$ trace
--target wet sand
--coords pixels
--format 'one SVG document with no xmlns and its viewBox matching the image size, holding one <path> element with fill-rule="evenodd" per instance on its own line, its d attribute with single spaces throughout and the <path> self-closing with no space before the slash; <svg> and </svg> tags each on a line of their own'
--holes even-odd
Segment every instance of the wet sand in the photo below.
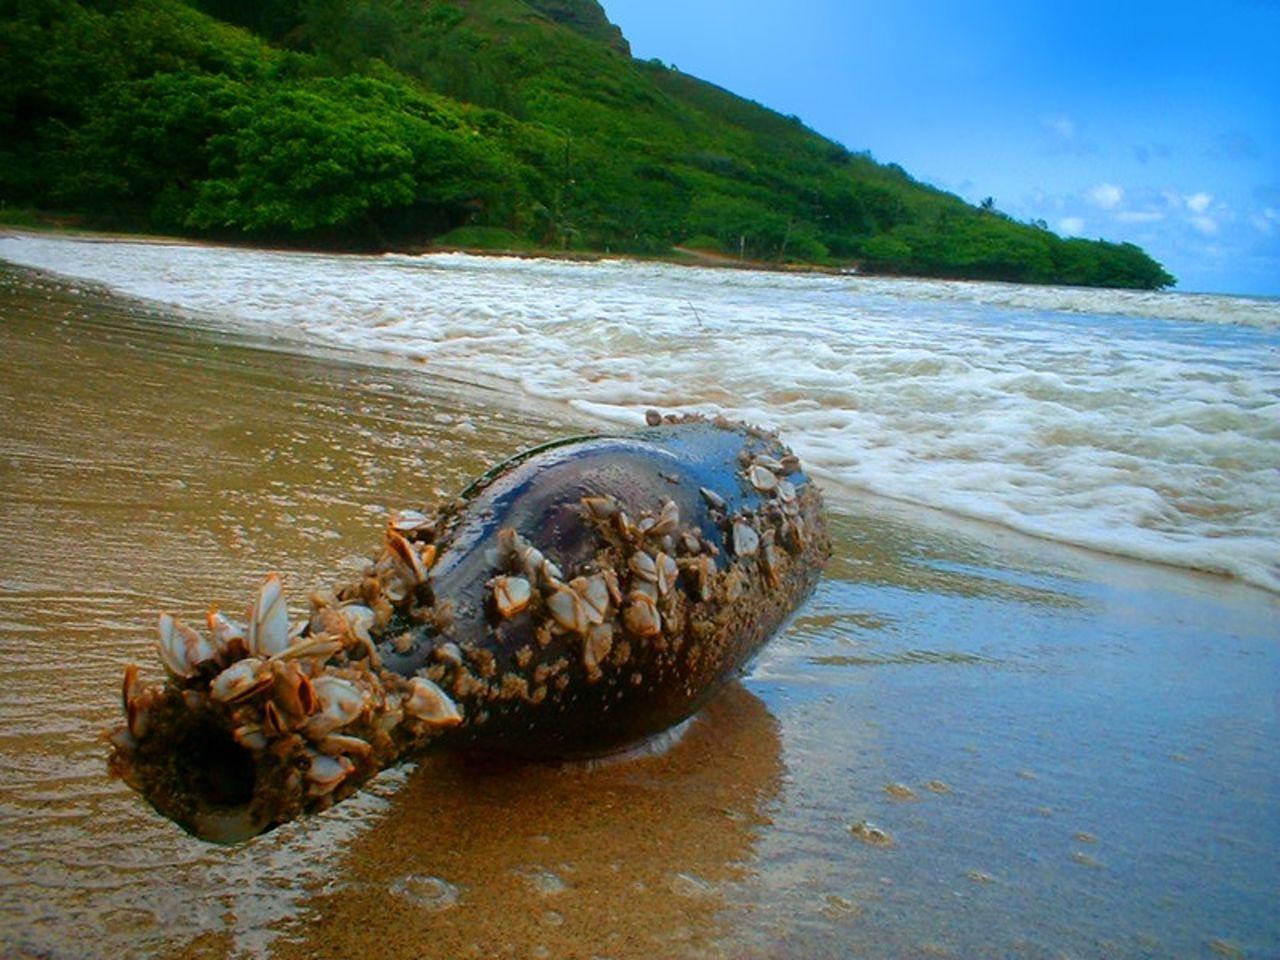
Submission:
<svg viewBox="0 0 1280 960">
<path fill-rule="evenodd" d="M 428 367 L 318 351 L 244 331 L 232 332 L 0 266 L 0 645 L 6 665 L 0 701 L 0 955 L 54 957 L 979 957 L 1274 957 L 1280 954 L 1280 719 L 1280 601 L 1231 581 L 1108 558 L 831 489 L 836 557 L 815 598 L 741 683 L 730 688 L 664 752 L 591 766 L 488 766 L 440 755 L 380 778 L 375 789 L 329 813 L 228 851 L 192 841 L 106 777 L 98 731 L 116 720 L 122 665 L 136 659 L 157 675 L 150 630 L 158 609 L 196 619 L 211 601 L 238 610 L 264 572 L 278 568 L 298 609 L 310 588 L 338 577 L 374 548 L 387 507 L 424 505 L 521 447 L 593 425 L 556 406 L 537 407 L 513 393 L 440 379 Z"/>
</svg>

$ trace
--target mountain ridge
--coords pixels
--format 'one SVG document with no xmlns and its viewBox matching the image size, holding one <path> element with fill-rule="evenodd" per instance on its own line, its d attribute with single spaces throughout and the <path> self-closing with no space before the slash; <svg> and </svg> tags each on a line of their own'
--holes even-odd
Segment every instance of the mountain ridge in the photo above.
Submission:
<svg viewBox="0 0 1280 960">
<path fill-rule="evenodd" d="M 543 13 L 555 22 L 562 24 L 591 39 L 599 40 L 624 55 L 631 56 L 631 48 L 621 29 L 611 21 L 602 5 L 594 0 L 526 0 L 529 6 Z"/>
</svg>

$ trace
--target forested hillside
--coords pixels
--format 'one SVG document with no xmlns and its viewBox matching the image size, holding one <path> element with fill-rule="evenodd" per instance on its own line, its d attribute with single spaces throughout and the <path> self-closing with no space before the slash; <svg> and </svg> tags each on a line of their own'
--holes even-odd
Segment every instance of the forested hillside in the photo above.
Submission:
<svg viewBox="0 0 1280 960">
<path fill-rule="evenodd" d="M 1137 246 L 1064 238 L 919 183 L 901 169 L 823 138 L 800 123 L 655 61 L 635 61 L 624 38 L 595 0 L 5 0 L 0 28 L 0 204 L 76 214 L 89 225 L 339 248 L 419 247 L 431 242 L 468 246 L 586 250 L 668 255 L 677 244 L 762 261 L 810 263 L 925 275 L 1154 288 L 1174 280 Z"/>
</svg>

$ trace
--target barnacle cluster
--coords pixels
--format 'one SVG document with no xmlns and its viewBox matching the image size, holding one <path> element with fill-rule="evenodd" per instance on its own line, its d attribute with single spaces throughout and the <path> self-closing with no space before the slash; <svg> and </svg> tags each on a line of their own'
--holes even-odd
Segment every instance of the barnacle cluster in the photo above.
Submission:
<svg viewBox="0 0 1280 960">
<path fill-rule="evenodd" d="M 454 700 L 430 680 L 382 669 L 372 633 L 413 602 L 410 598 L 425 582 L 433 554 L 432 544 L 411 544 L 400 531 L 415 515 L 392 517 L 383 551 L 359 582 L 343 590 L 312 593 L 309 617 L 290 623 L 279 575 L 267 576 L 241 622 L 211 608 L 205 634 L 164 613 L 159 616 L 158 652 L 168 681 L 144 687 L 135 664 L 126 668 L 122 692 L 126 722 L 111 733 L 110 770 L 147 797 L 158 810 L 206 839 L 233 841 L 299 815 L 326 808 L 376 772 L 465 719 Z"/>
</svg>

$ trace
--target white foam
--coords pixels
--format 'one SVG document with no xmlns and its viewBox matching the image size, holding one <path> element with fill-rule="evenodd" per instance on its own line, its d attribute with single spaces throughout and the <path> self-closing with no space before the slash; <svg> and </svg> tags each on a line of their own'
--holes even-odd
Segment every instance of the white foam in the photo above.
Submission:
<svg viewBox="0 0 1280 960">
<path fill-rule="evenodd" d="M 530 395 L 565 403 L 607 422 L 633 424 L 645 407 L 718 412 L 779 428 L 816 473 L 840 488 L 867 490 L 1100 550 L 1231 574 L 1280 591 L 1280 303 L 1243 298 L 701 270 L 615 261 L 587 264 L 458 255 L 350 257 L 124 242 L 84 242 L 58 238 L 0 237 L 0 256 L 205 315 L 219 322 L 259 325 L 302 340 L 428 360 L 427 370 L 508 381 Z"/>
</svg>

